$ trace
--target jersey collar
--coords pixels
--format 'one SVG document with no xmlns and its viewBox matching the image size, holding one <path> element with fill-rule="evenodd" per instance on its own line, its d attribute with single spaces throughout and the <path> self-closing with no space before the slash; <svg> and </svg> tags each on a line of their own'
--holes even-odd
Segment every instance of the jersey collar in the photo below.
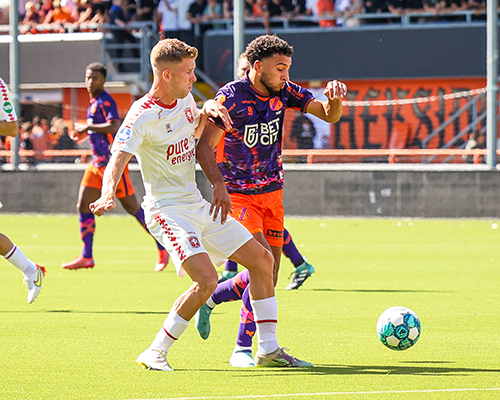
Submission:
<svg viewBox="0 0 500 400">
<path fill-rule="evenodd" d="M 157 105 L 163 108 L 170 109 L 174 109 L 178 102 L 176 98 L 176 101 L 171 105 L 167 105 L 161 102 L 152 96 L 151 97 L 150 93 L 147 93 L 147 97 Z"/>
</svg>

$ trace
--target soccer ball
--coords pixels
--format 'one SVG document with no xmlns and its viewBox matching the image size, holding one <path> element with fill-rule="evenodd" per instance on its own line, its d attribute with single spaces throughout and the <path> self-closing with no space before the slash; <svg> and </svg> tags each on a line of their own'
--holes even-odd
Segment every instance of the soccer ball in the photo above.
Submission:
<svg viewBox="0 0 500 400">
<path fill-rule="evenodd" d="M 415 312 L 408 308 L 400 306 L 396 306 L 388 309 L 383 312 L 378 319 L 376 328 L 379 339 L 384 345 L 393 350 L 404 350 L 413 346 L 419 339 L 421 332 L 421 323 Z"/>
</svg>

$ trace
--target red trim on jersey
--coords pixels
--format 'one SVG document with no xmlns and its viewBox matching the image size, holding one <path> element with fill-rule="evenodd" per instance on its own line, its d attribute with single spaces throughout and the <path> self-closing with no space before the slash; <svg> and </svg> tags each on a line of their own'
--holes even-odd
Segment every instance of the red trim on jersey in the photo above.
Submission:
<svg viewBox="0 0 500 400">
<path fill-rule="evenodd" d="M 277 323 L 277 320 L 260 320 L 258 321 L 254 321 L 257 323 Z"/>
<path fill-rule="evenodd" d="M 177 104 L 177 98 L 175 101 L 172 105 L 167 105 L 161 102 L 157 99 L 150 95 L 152 94 L 148 93 L 147 94 L 148 98 L 154 102 L 157 105 L 163 108 L 169 109 L 173 109 Z"/>
<path fill-rule="evenodd" d="M 256 96 L 259 100 L 264 101 L 265 101 L 269 100 L 270 96 L 269 94 L 266 94 L 260 91 L 254 87 L 250 80 L 249 79 L 250 84 L 251 85 L 249 85 L 252 90 L 255 91 Z"/>
</svg>

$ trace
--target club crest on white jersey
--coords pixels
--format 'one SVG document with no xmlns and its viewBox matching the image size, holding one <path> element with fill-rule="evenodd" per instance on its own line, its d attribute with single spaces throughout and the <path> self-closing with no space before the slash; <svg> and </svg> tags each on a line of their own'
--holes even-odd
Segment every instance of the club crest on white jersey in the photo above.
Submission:
<svg viewBox="0 0 500 400">
<path fill-rule="evenodd" d="M 192 108 L 186 108 L 185 111 L 184 110 L 187 119 L 190 124 L 194 123 L 194 118 L 193 113 L 191 109 Z"/>
</svg>

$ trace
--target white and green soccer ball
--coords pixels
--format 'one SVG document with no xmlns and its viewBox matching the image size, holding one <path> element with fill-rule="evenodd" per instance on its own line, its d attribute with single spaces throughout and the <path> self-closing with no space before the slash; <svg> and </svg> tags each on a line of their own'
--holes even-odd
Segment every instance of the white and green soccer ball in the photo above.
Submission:
<svg viewBox="0 0 500 400">
<path fill-rule="evenodd" d="M 421 324 L 419 319 L 415 312 L 408 308 L 400 306 L 396 306 L 387 309 L 379 317 L 376 328 L 379 339 L 385 346 L 393 350 L 405 350 L 413 346 L 419 339 L 421 332 Z"/>
</svg>

